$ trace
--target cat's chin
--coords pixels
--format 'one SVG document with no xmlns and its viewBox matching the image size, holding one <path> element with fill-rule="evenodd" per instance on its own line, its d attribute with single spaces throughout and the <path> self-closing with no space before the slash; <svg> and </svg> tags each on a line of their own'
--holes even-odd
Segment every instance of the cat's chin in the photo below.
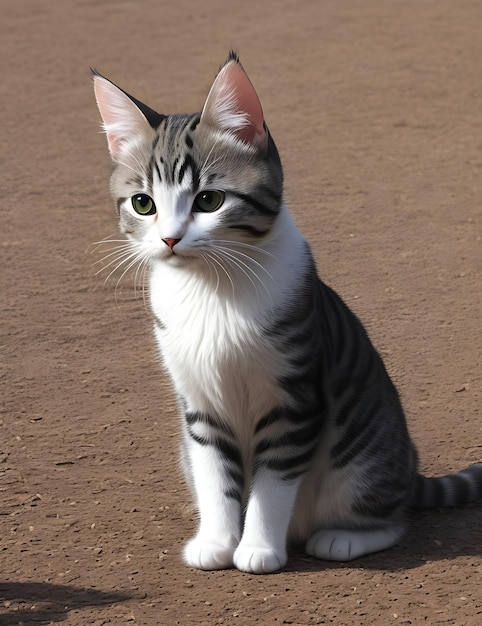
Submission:
<svg viewBox="0 0 482 626">
<path fill-rule="evenodd" d="M 158 261 L 169 266 L 174 267 L 183 267 L 191 264 L 195 262 L 199 261 L 199 257 L 185 253 L 171 253 L 167 256 L 163 255 L 158 257 Z"/>
</svg>

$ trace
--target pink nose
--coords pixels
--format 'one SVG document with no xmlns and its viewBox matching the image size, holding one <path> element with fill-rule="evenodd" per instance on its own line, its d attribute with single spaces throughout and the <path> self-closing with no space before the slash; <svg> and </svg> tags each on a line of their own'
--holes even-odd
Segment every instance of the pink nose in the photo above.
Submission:
<svg viewBox="0 0 482 626">
<path fill-rule="evenodd" d="M 162 241 L 172 250 L 175 245 L 180 241 L 180 239 L 174 238 L 163 238 Z"/>
</svg>

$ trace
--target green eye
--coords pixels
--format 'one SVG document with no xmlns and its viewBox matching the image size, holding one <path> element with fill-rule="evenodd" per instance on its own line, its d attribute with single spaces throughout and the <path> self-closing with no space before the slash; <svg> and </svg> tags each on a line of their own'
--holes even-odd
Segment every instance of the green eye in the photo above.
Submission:
<svg viewBox="0 0 482 626">
<path fill-rule="evenodd" d="M 215 190 L 213 191 L 203 191 L 197 194 L 194 200 L 193 206 L 193 210 L 199 212 L 213 212 L 217 210 L 221 207 L 224 202 L 225 196 L 224 192 Z"/>
<path fill-rule="evenodd" d="M 143 216 L 152 215 L 156 213 L 156 207 L 153 200 L 148 195 L 144 194 L 139 194 L 132 197 L 132 205 L 135 211 L 139 214 Z"/>
</svg>

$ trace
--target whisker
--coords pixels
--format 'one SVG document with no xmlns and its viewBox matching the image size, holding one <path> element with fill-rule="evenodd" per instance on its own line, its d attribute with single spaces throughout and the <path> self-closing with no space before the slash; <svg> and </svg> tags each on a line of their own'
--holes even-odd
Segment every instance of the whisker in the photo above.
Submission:
<svg viewBox="0 0 482 626">
<path fill-rule="evenodd" d="M 147 256 L 142 263 L 141 261 L 142 273 L 141 277 L 142 283 L 142 291 L 143 303 L 146 310 L 148 308 L 146 300 L 146 293 L 147 289 L 146 284 L 146 277 L 147 273 L 150 263 L 149 264 L 150 260 Z"/>
<path fill-rule="evenodd" d="M 130 249 L 119 252 L 121 253 L 114 257 L 111 261 L 99 269 L 95 274 L 95 276 L 106 270 L 118 261 L 121 261 L 119 267 L 127 260 L 135 255 L 137 251 Z M 125 259 L 122 262 L 121 259 Z M 113 271 L 115 271 L 115 267 Z M 113 255 L 108 255 L 111 256 Z"/>
<path fill-rule="evenodd" d="M 118 263 L 108 275 L 103 282 L 105 283 L 109 280 L 112 275 L 124 265 L 134 259 L 138 258 L 138 252 L 134 250 L 131 254 L 124 253 L 123 255 L 125 258 Z M 114 259 L 110 264 L 102 269 L 107 269 L 111 265 L 115 263 L 116 259 Z M 117 282 L 116 289 L 119 282 L 118 280 Z M 125 271 L 121 277 L 124 276 Z M 103 270 L 98 270 L 100 271 L 96 273 L 98 273 Z"/>
<path fill-rule="evenodd" d="M 136 290 L 137 284 L 139 281 L 141 286 L 142 294 L 144 305 L 146 305 L 145 294 L 145 279 L 147 268 L 149 264 L 149 257 L 143 256 L 136 270 L 134 277 L 134 289 L 135 297 L 137 297 L 137 292 Z"/>
<path fill-rule="evenodd" d="M 223 264 L 219 259 L 219 254 L 214 251 L 215 250 L 210 249 L 209 251 L 207 250 L 203 253 L 205 254 L 214 262 L 221 268 L 226 275 L 228 279 L 231 284 L 233 297 L 235 293 L 235 289 L 234 284 L 229 273 L 226 268 Z M 221 255 L 221 259 L 223 258 Z"/>
<path fill-rule="evenodd" d="M 233 250 L 232 248 L 226 248 L 233 254 L 235 254 L 240 255 L 245 258 L 252 262 L 267 274 L 271 279 L 272 280 L 274 280 L 272 275 L 271 274 L 264 266 L 251 256 L 237 250 Z"/>
<path fill-rule="evenodd" d="M 108 250 L 104 251 L 110 253 L 93 262 L 94 266 L 105 261 L 109 258 L 117 254 L 118 255 L 123 252 L 128 251 L 132 249 L 132 245 L 130 243 L 129 245 L 112 248 Z"/>
<path fill-rule="evenodd" d="M 273 304 L 272 295 L 268 287 L 262 279 L 254 269 L 244 261 L 234 255 L 239 253 L 238 251 L 234 251 L 221 246 L 215 246 L 219 251 L 227 260 L 229 259 L 232 267 L 236 267 L 243 272 L 250 281 L 258 294 L 258 289 L 252 277 L 254 277 L 263 288 L 264 289 L 272 304 Z M 250 256 L 244 255 L 249 260 L 253 260 Z M 267 273 L 272 278 L 268 271 Z M 265 268 L 261 268 L 266 271 Z M 261 267 L 261 266 L 257 263 Z"/>
<path fill-rule="evenodd" d="M 220 280 L 219 274 L 215 265 L 210 263 L 208 258 L 205 254 L 201 252 L 201 256 L 206 263 L 208 267 L 211 276 L 213 269 L 214 271 L 217 279 L 215 291 L 214 293 L 217 294 L 218 288 L 219 288 Z"/>
<path fill-rule="evenodd" d="M 218 246 L 215 247 L 232 267 L 236 267 L 240 269 L 250 281 L 257 292 L 257 287 L 255 283 L 247 271 L 249 270 L 258 278 L 255 272 L 245 263 L 228 252 L 226 248 L 222 248 Z"/>
<path fill-rule="evenodd" d="M 133 260 L 127 260 L 128 264 L 123 271 L 116 284 L 115 291 L 117 291 L 120 283 L 129 270 L 139 263 L 144 261 L 145 257 L 142 252 L 138 252 L 130 258 Z M 136 298 L 135 280 L 134 276 L 134 294 Z"/>
<path fill-rule="evenodd" d="M 118 233 L 113 233 L 109 235 L 98 241 L 92 243 L 91 245 L 98 245 L 104 243 L 114 242 L 118 242 L 120 241 L 125 242 L 129 240 L 125 238 L 121 239 L 112 239 L 110 238 L 115 236 L 118 237 Z"/>
<path fill-rule="evenodd" d="M 230 246 L 234 246 L 241 247 L 261 253 L 266 255 L 272 258 L 279 263 L 279 258 L 267 250 L 251 244 L 244 242 L 237 241 L 231 240 L 217 240 L 216 243 L 222 243 L 227 244 Z"/>
</svg>

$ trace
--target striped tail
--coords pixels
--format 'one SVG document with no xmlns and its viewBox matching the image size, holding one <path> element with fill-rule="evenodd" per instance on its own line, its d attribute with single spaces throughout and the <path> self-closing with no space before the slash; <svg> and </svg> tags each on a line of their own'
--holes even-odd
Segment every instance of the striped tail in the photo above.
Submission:
<svg viewBox="0 0 482 626">
<path fill-rule="evenodd" d="M 461 506 L 482 498 L 482 463 L 476 463 L 457 473 L 439 477 L 428 478 L 421 475 L 417 474 L 414 492 L 412 500 L 412 506 L 416 508 L 427 508 Z"/>
</svg>

